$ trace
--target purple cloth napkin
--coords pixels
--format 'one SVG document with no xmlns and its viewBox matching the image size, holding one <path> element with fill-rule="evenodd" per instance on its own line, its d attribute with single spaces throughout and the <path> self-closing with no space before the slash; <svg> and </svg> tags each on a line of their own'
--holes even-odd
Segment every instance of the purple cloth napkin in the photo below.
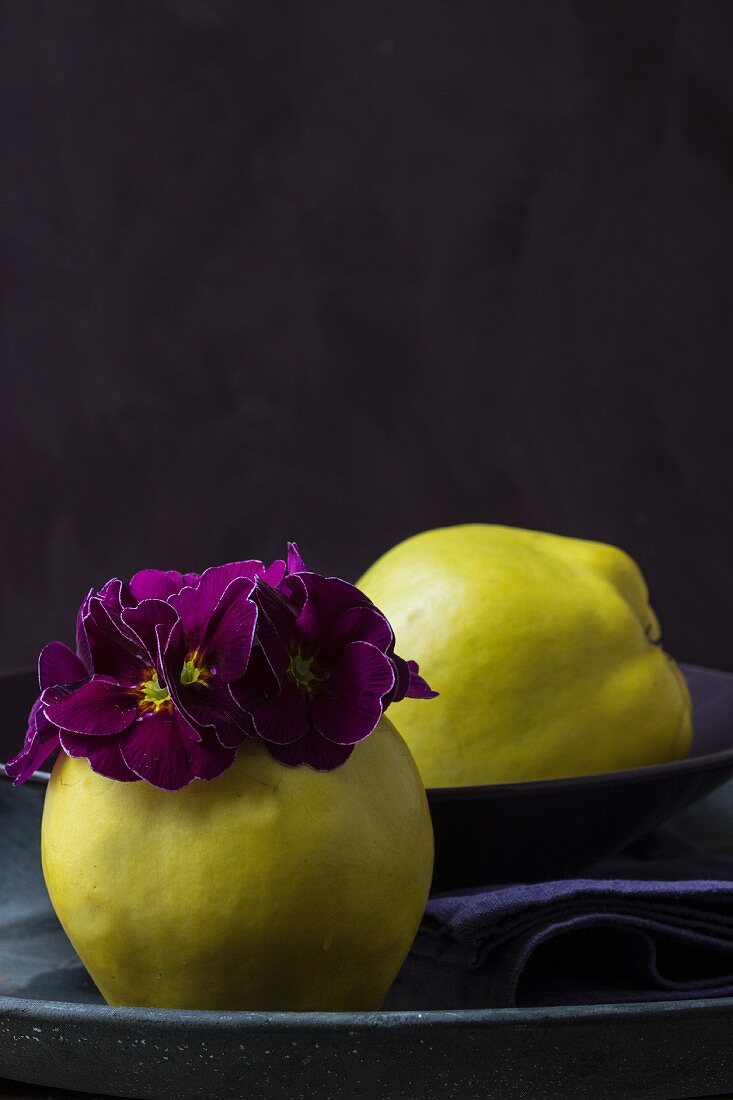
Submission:
<svg viewBox="0 0 733 1100">
<path fill-rule="evenodd" d="M 707 854 L 671 827 L 665 827 L 636 842 L 621 855 L 596 866 L 585 878 L 469 890 L 432 896 L 414 944 L 394 988 L 393 1003 L 428 1008 L 510 1007 L 535 1005 L 631 1002 L 733 995 L 733 857 Z"/>
</svg>

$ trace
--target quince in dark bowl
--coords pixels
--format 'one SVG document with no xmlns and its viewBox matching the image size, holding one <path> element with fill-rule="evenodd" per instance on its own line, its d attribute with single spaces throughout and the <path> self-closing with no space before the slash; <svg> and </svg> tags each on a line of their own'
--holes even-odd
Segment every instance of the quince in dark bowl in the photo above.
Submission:
<svg viewBox="0 0 733 1100">
<path fill-rule="evenodd" d="M 433 892 L 480 885 L 539 881 L 579 875 L 602 858 L 611 855 L 733 777 L 733 674 L 687 665 L 680 665 L 691 693 L 693 709 L 693 738 L 690 753 L 685 759 L 626 770 L 540 781 L 429 789 L 428 796 L 435 833 L 436 851 Z"/>
</svg>

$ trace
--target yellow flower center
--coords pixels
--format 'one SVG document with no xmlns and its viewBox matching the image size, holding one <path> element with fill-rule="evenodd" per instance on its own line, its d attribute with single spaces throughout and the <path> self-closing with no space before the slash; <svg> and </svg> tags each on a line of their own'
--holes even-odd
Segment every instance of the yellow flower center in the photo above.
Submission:
<svg viewBox="0 0 733 1100">
<path fill-rule="evenodd" d="M 311 692 L 315 686 L 327 677 L 319 669 L 316 661 L 314 668 L 314 658 L 305 656 L 298 651 L 290 655 L 289 675 L 302 688 Z"/>
<path fill-rule="evenodd" d="M 190 685 L 200 683 L 205 683 L 210 677 L 211 673 L 205 664 L 201 655 L 198 651 L 190 651 L 184 662 L 180 678 L 181 685 Z"/>
<path fill-rule="evenodd" d="M 140 710 L 144 712 L 157 712 L 164 708 L 172 707 L 172 700 L 166 687 L 160 685 L 155 669 L 148 669 L 139 686 L 140 701 L 138 705 Z"/>
<path fill-rule="evenodd" d="M 172 707 L 171 697 L 166 687 L 161 685 L 155 669 L 150 667 L 145 673 L 138 687 L 139 701 L 139 710 L 144 713 L 157 712 L 164 708 Z M 195 684 L 205 684 L 212 674 L 197 651 L 192 651 L 186 657 L 180 675 L 180 683 L 187 686 Z"/>
</svg>

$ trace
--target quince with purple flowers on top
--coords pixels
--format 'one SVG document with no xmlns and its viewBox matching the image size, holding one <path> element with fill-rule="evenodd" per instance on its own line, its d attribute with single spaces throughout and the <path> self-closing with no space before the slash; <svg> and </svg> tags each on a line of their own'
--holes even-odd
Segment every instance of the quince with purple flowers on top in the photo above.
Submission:
<svg viewBox="0 0 733 1100">
<path fill-rule="evenodd" d="M 45 799 L 41 859 L 49 895 L 62 925 L 99 989 L 111 1004 L 193 1009 L 338 1010 L 379 1008 L 409 948 L 424 910 L 432 874 L 433 836 L 425 792 L 410 752 L 383 712 L 402 697 L 433 697 L 415 664 L 397 656 L 392 628 L 378 609 L 354 585 L 308 571 L 293 545 L 285 562 L 236 562 L 195 575 L 149 570 L 89 593 L 78 612 L 76 653 L 57 641 L 44 648 L 39 659 L 40 696 L 32 708 L 24 747 L 7 769 L 17 782 L 24 782 L 54 751 L 58 753 Z"/>
</svg>

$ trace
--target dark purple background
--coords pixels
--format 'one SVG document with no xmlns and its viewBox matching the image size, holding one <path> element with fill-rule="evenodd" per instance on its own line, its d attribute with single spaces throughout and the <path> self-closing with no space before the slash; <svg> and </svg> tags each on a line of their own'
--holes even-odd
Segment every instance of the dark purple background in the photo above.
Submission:
<svg viewBox="0 0 733 1100">
<path fill-rule="evenodd" d="M 264 3 L 193 0 L 0 0 L 2 107 L 3 408 L 0 668 L 25 663 L 49 637 L 70 638 L 75 607 L 89 584 L 151 564 L 192 568 L 240 556 L 274 556 L 294 536 L 314 567 L 354 577 L 387 546 L 421 528 L 467 520 L 496 521 L 609 540 L 629 549 L 646 571 L 670 651 L 692 661 L 733 669 L 731 370 L 733 362 L 733 4 L 728 0 L 494 0 Z"/>
</svg>

